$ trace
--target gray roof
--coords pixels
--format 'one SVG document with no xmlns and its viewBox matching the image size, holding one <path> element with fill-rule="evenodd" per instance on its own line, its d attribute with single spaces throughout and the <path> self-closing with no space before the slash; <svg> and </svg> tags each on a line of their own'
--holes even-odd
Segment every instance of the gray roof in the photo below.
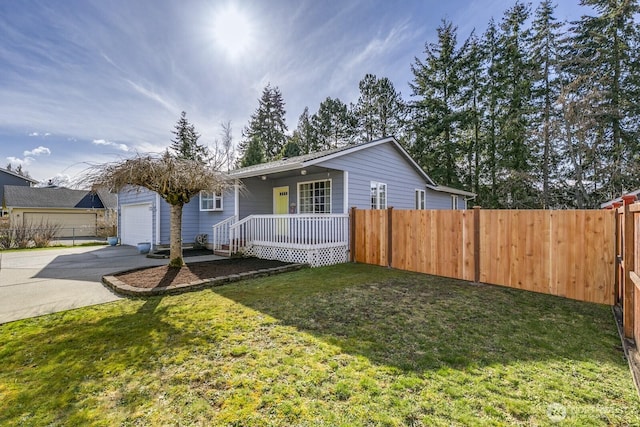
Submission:
<svg viewBox="0 0 640 427">
<path fill-rule="evenodd" d="M 112 201 L 104 203 L 98 194 L 87 190 L 75 190 L 62 187 L 53 187 L 39 188 L 33 187 L 4 185 L 4 192 L 5 206 L 15 208 L 15 207 L 28 208 L 69 208 L 90 209 L 92 208 L 101 209 Z"/>
<path fill-rule="evenodd" d="M 30 177 L 25 176 L 3 168 L 0 168 L 0 172 L 3 173 L 4 173 L 17 177 L 21 178 L 34 184 L 36 184 L 39 182 L 38 181 Z"/>
<path fill-rule="evenodd" d="M 113 210 L 117 209 L 117 204 L 118 198 L 116 193 L 112 193 L 106 189 L 97 189 L 96 192 L 100 198 L 103 204 L 105 209 L 113 209 Z"/>
<path fill-rule="evenodd" d="M 274 161 L 269 162 L 238 169 L 229 172 L 230 177 L 235 178 L 247 178 L 267 174 L 281 172 L 298 169 L 314 165 L 326 160 L 342 156 L 357 151 L 382 144 L 389 143 L 393 145 L 407 161 L 427 182 L 435 185 L 435 183 L 426 173 L 411 157 L 403 147 L 396 141 L 394 137 L 388 137 L 363 143 L 349 145 L 342 147 Z"/>
</svg>

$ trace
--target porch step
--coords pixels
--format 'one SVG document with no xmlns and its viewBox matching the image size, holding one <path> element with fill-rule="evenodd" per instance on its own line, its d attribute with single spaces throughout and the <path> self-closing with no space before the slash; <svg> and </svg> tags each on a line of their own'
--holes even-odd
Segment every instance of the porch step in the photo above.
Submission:
<svg viewBox="0 0 640 427">
<path fill-rule="evenodd" d="M 219 250 L 215 250 L 214 249 L 213 254 L 218 256 L 229 257 L 230 255 L 228 249 L 226 250 L 222 250 L 223 249 Z"/>
</svg>

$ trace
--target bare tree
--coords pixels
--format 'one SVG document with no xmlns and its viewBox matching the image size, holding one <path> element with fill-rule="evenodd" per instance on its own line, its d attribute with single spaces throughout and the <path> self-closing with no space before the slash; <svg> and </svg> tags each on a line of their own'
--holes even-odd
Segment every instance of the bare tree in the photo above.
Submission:
<svg viewBox="0 0 640 427">
<path fill-rule="evenodd" d="M 222 139 L 221 143 L 222 145 L 221 149 L 228 172 L 229 171 L 234 160 L 235 155 L 235 151 L 233 145 L 233 140 L 231 122 L 232 121 L 229 120 L 221 122 L 221 132 L 220 134 Z"/>
<path fill-rule="evenodd" d="M 87 171 L 84 180 L 92 185 L 108 187 L 111 191 L 117 191 L 129 189 L 135 191 L 141 187 L 157 193 L 170 205 L 170 257 L 169 266 L 178 268 L 184 266 L 182 254 L 182 218 L 183 206 L 202 191 L 222 192 L 232 184 L 226 175 L 198 160 L 175 157 L 167 151 L 161 155 L 138 155 L 129 159 L 94 166 Z"/>
</svg>

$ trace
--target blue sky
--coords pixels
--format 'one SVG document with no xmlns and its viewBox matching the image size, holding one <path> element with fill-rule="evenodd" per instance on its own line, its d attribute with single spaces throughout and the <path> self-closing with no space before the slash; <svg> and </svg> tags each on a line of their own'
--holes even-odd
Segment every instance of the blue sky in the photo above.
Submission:
<svg viewBox="0 0 640 427">
<path fill-rule="evenodd" d="M 90 163 L 113 161 L 140 152 L 160 152 L 170 144 L 171 132 L 183 109 L 202 136 L 200 142 L 211 146 L 220 134 L 220 122 L 232 120 L 234 143 L 241 141 L 241 131 L 256 108 L 261 91 L 267 83 L 280 87 L 286 104 L 288 128 L 293 131 L 305 106 L 313 113 L 326 96 L 337 97 L 347 104 L 358 99 L 358 83 L 367 72 L 390 79 L 406 100 L 409 96 L 410 67 L 416 56 L 422 59 L 425 42 L 435 41 L 437 27 L 444 17 L 458 26 L 459 41 L 465 39 L 474 28 L 481 34 L 492 15 L 498 21 L 514 1 L 492 0 L 339 1 L 319 0 L 284 1 L 72 0 L 48 1 L 0 1 L 0 166 L 21 164 L 37 180 L 78 175 Z M 556 10 L 557 18 L 574 20 L 590 11 L 578 6 L 578 0 L 561 0 Z"/>
</svg>

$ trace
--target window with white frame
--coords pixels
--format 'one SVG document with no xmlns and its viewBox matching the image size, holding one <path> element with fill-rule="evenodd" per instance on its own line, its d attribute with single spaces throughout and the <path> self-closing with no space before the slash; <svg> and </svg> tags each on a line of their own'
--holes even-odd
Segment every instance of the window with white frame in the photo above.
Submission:
<svg viewBox="0 0 640 427">
<path fill-rule="evenodd" d="M 371 209 L 387 209 L 387 184 L 383 183 L 372 181 L 370 186 L 371 190 Z"/>
<path fill-rule="evenodd" d="M 458 196 L 456 195 L 451 195 L 451 199 L 452 203 L 451 208 L 455 210 L 459 209 L 458 208 Z"/>
<path fill-rule="evenodd" d="M 223 200 L 222 193 L 218 192 L 209 192 L 202 191 L 200 194 L 200 211 L 219 211 L 223 210 Z"/>
<path fill-rule="evenodd" d="M 331 180 L 321 180 L 319 181 L 314 181 L 298 183 L 298 213 L 331 213 Z"/>
<path fill-rule="evenodd" d="M 425 190 L 416 189 L 415 192 L 415 209 L 422 210 L 426 209 L 426 194 Z"/>
</svg>

